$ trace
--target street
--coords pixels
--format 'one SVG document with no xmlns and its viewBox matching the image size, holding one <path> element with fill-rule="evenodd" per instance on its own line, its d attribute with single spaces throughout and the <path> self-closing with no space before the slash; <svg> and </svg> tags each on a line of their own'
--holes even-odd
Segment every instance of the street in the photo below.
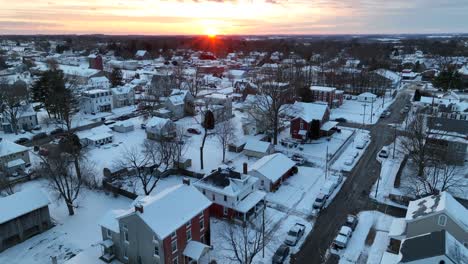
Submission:
<svg viewBox="0 0 468 264">
<path fill-rule="evenodd" d="M 365 127 L 370 130 L 372 140 L 359 162 L 349 174 L 348 177 L 340 191 L 327 208 L 323 209 L 316 220 L 313 230 L 309 235 L 299 251 L 292 259 L 291 263 L 307 264 L 318 263 L 324 263 L 325 257 L 324 256 L 336 235 L 339 229 L 345 222 L 347 214 L 356 214 L 361 211 L 370 210 L 383 210 L 384 206 L 378 204 L 369 198 L 369 193 L 380 174 L 381 165 L 376 159 L 377 154 L 383 146 L 392 143 L 394 136 L 394 130 L 389 128 L 388 124 L 402 122 L 405 116 L 399 112 L 409 101 L 410 95 L 405 92 L 400 93 L 395 101 L 389 108 L 392 114 L 388 117 L 384 119 L 380 119 L 377 124 Z M 393 208 L 387 208 L 386 213 L 391 215 L 398 216 L 404 215 L 404 210 Z M 338 263 L 338 257 L 332 254 L 326 263 Z"/>
</svg>

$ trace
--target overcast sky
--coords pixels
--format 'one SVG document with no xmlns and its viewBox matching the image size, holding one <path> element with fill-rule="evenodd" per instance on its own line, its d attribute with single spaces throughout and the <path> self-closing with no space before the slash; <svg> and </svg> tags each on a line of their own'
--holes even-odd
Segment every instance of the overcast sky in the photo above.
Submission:
<svg viewBox="0 0 468 264">
<path fill-rule="evenodd" d="M 468 33 L 468 0 L 0 0 L 0 34 L 55 34 L 68 33 L 87 34 L 91 33 L 114 34 L 209 34 L 342 34 L 417 33 Z"/>
</svg>

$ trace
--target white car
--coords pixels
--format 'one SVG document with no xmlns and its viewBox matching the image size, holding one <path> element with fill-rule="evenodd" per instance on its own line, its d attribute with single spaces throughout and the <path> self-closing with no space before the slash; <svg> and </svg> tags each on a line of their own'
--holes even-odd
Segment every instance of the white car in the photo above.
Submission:
<svg viewBox="0 0 468 264">
<path fill-rule="evenodd" d="M 326 195 L 328 199 L 329 196 L 330 197 L 333 192 L 336 188 L 338 184 L 334 181 L 326 181 L 324 185 L 321 189 L 320 192 Z"/>
<path fill-rule="evenodd" d="M 319 193 L 315 200 L 313 204 L 313 209 L 322 209 L 324 206 L 327 200 L 327 195 L 323 193 Z"/>
<path fill-rule="evenodd" d="M 305 230 L 305 226 L 303 224 L 297 223 L 289 230 L 289 231 L 285 240 L 284 243 L 289 246 L 295 246 L 299 240 L 303 235 Z"/>
<path fill-rule="evenodd" d="M 367 144 L 369 140 L 368 139 L 364 139 L 362 140 L 361 140 L 357 142 L 355 147 L 358 149 L 364 149 Z"/>
<path fill-rule="evenodd" d="M 348 156 L 344 162 L 345 165 L 350 166 L 354 163 L 354 157 L 352 156 Z"/>
<path fill-rule="evenodd" d="M 387 148 L 385 147 L 379 152 L 378 156 L 382 158 L 388 158 L 389 156 L 389 152 Z"/>
<path fill-rule="evenodd" d="M 346 248 L 347 245 L 352 235 L 352 231 L 351 227 L 347 226 L 342 226 L 337 236 L 333 242 L 334 246 L 337 248 L 341 249 Z"/>
</svg>

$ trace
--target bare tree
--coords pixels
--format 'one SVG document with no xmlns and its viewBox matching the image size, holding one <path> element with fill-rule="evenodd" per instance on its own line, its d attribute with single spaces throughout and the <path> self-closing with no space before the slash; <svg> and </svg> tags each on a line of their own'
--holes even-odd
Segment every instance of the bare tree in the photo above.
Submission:
<svg viewBox="0 0 468 264">
<path fill-rule="evenodd" d="M 271 224 L 271 221 L 267 221 L 270 223 L 264 223 L 264 225 L 247 222 L 242 223 L 240 226 L 234 223 L 229 223 L 220 236 L 227 242 L 222 249 L 231 252 L 227 257 L 230 261 L 242 264 L 251 264 L 256 256 L 261 252 L 263 248 L 272 238 L 273 231 L 276 226 Z"/>
<path fill-rule="evenodd" d="M 187 75 L 189 74 L 184 75 L 184 83 L 192 95 L 192 96 L 196 98 L 200 89 L 203 84 L 203 77 L 200 71 L 199 67 L 195 67 L 193 75 Z"/>
<path fill-rule="evenodd" d="M 267 132 L 267 134 L 273 138 L 273 142 L 276 146 L 278 140 L 278 136 L 281 124 L 281 117 L 288 109 L 287 104 L 291 103 L 293 93 L 290 87 L 289 83 L 282 82 L 284 76 L 281 68 L 277 69 L 272 69 L 267 72 L 272 75 L 265 78 L 257 77 L 256 83 L 258 87 L 258 91 L 254 101 L 247 102 L 248 114 L 256 123 L 262 132 Z"/>
<path fill-rule="evenodd" d="M 13 194 L 15 191 L 14 185 L 12 184 L 8 178 L 7 178 L 5 173 L 0 173 L 0 197 L 3 196 L 7 196 Z"/>
<path fill-rule="evenodd" d="M 216 125 L 214 131 L 214 133 L 218 141 L 222 148 L 223 157 L 222 161 L 225 162 L 225 155 L 229 144 L 233 142 L 236 138 L 235 131 L 235 126 L 231 118 L 228 120 L 223 122 Z"/>
<path fill-rule="evenodd" d="M 44 178 L 48 180 L 51 190 L 58 194 L 65 202 L 68 209 L 69 215 L 74 215 L 75 202 L 79 196 L 82 187 L 86 184 L 86 180 L 90 174 L 84 175 L 84 172 L 89 170 L 83 170 L 83 167 L 80 170 L 83 176 L 78 177 L 73 167 L 74 159 L 69 154 L 62 152 L 58 149 L 50 149 L 48 156 L 38 156 L 42 160 L 41 165 L 40 172 Z M 84 165 L 84 162 L 80 162 L 80 166 Z"/>
<path fill-rule="evenodd" d="M 23 112 L 27 111 L 29 106 L 27 104 L 28 94 L 26 84 L 20 81 L 15 82 L 13 85 L 10 85 L 7 80 L 1 78 L 0 83 L 0 111 L 4 116 L 5 119 L 10 123 L 12 130 L 15 134 L 18 134 L 18 125 L 19 119 Z"/>
</svg>

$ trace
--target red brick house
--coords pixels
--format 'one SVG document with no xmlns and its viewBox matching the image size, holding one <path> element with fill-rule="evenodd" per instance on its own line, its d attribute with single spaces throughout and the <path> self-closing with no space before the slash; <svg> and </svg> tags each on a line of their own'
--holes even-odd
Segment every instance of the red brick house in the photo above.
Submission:
<svg viewBox="0 0 468 264">
<path fill-rule="evenodd" d="M 325 104 L 312 103 L 296 102 L 293 106 L 291 113 L 292 117 L 290 129 L 290 134 L 292 138 L 304 140 L 310 137 L 310 135 L 314 120 L 318 121 L 321 128 L 324 123 L 329 121 L 330 112 L 329 107 Z"/>
<path fill-rule="evenodd" d="M 234 219 L 242 222 L 250 219 L 258 215 L 264 208 L 264 198 L 266 193 L 258 190 L 258 179 L 247 174 L 247 164 L 244 164 L 244 174 L 225 168 L 216 170 L 199 181 L 195 182 L 193 185 L 209 199 L 213 202 L 210 208 L 210 215 L 220 218 Z"/>
<path fill-rule="evenodd" d="M 88 56 L 89 68 L 103 71 L 103 60 L 101 56 L 99 55 L 92 54 Z"/>
<path fill-rule="evenodd" d="M 133 203 L 134 208 L 126 210 L 114 210 L 109 212 L 100 222 L 103 240 L 100 244 L 102 248 L 102 254 L 101 259 L 109 262 L 116 258 L 123 263 L 132 263 L 151 264 L 155 263 L 172 264 L 183 264 L 207 258 L 207 253 L 210 249 L 210 224 L 209 219 L 211 202 L 196 189 L 188 180 L 184 183 L 167 189 L 155 195 L 150 196 L 138 197 Z"/>
</svg>

